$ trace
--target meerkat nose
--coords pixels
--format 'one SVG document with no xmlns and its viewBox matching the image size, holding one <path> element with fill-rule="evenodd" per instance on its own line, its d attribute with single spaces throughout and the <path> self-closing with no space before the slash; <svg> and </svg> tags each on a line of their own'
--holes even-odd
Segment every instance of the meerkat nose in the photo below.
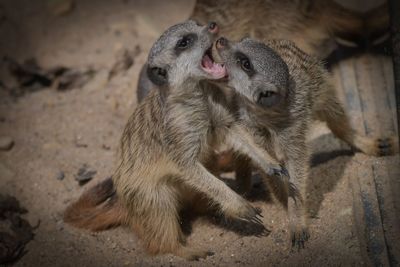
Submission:
<svg viewBox="0 0 400 267">
<path fill-rule="evenodd" d="M 222 37 L 221 37 L 216 41 L 216 45 L 217 49 L 221 49 L 225 47 L 226 47 L 227 43 L 228 42 L 226 38 Z"/>
<path fill-rule="evenodd" d="M 212 33 L 218 33 L 218 26 L 216 22 L 210 22 L 208 26 L 208 30 Z"/>
</svg>

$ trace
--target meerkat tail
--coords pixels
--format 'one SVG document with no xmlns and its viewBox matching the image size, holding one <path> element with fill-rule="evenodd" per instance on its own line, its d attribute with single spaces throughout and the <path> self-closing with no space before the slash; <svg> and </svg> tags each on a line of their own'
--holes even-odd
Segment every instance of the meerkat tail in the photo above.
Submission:
<svg viewBox="0 0 400 267">
<path fill-rule="evenodd" d="M 127 215 L 127 211 L 119 201 L 115 192 L 113 182 L 111 178 L 108 178 L 91 188 L 82 194 L 78 200 L 70 205 L 66 210 L 64 214 L 64 222 L 65 222 L 75 227 L 86 229 L 92 231 L 99 231 L 104 230 L 124 224 L 126 221 Z"/>
</svg>

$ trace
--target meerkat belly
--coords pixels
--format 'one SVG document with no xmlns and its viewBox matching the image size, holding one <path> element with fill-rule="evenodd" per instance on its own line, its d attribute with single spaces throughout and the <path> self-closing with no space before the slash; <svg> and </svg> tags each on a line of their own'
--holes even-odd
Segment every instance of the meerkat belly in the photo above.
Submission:
<svg viewBox="0 0 400 267">
<path fill-rule="evenodd" d="M 212 131 L 212 135 L 213 147 L 217 148 L 218 150 L 226 147 L 225 142 L 226 137 L 229 132 L 229 129 L 233 126 L 236 121 L 232 113 L 228 108 L 226 103 L 220 103 L 209 99 L 210 105 L 209 103 L 210 109 L 210 123 Z"/>
</svg>

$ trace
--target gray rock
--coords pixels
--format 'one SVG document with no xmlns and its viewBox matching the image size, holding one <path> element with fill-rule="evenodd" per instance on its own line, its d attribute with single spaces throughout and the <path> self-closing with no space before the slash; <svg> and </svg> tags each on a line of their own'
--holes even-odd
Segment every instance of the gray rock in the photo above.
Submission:
<svg viewBox="0 0 400 267">
<path fill-rule="evenodd" d="M 88 166 L 85 164 L 77 171 L 79 172 L 75 175 L 75 180 L 79 182 L 79 185 L 83 185 L 89 181 L 94 177 L 97 172 L 98 171 L 92 170 L 90 170 Z"/>
<path fill-rule="evenodd" d="M 13 147 L 14 143 L 14 141 L 11 137 L 7 136 L 0 136 L 0 150 L 8 151 L 9 150 Z"/>
<path fill-rule="evenodd" d="M 63 171 L 60 171 L 57 175 L 56 179 L 57 178 L 59 180 L 63 180 L 65 177 L 65 175 Z"/>
</svg>

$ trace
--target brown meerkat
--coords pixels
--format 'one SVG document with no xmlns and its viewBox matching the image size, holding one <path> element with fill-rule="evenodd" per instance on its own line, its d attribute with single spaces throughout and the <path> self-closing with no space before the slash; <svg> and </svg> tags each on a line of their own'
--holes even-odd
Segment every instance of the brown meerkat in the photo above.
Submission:
<svg viewBox="0 0 400 267">
<path fill-rule="evenodd" d="M 202 23 L 211 19 L 219 24 L 221 28 L 221 35 L 225 36 L 229 39 L 238 41 L 244 37 L 249 37 L 264 41 L 272 39 L 280 39 L 291 40 L 300 48 L 307 53 L 322 59 L 326 57 L 336 48 L 337 44 L 342 38 L 346 37 L 346 43 L 352 45 L 352 39 L 357 39 L 361 37 L 364 24 L 362 14 L 345 8 L 333 0 L 256 0 L 249 3 L 245 1 L 235 0 L 222 0 L 218 1 L 206 0 L 197 0 L 191 18 Z"/>
<path fill-rule="evenodd" d="M 397 146 L 393 138 L 375 139 L 359 135 L 351 128 L 349 120 L 336 95 L 330 76 L 319 61 L 303 52 L 292 41 L 270 41 L 265 44 L 248 38 L 236 43 L 221 37 L 216 44 L 217 49 L 214 58 L 225 65 L 229 77 L 228 86 L 234 89 L 240 96 L 238 102 L 240 116 L 239 120 L 253 136 L 257 146 L 262 147 L 288 170 L 289 181 L 280 184 L 287 188 L 276 188 L 279 194 L 286 193 L 286 200 L 283 194 L 278 197 L 288 209 L 292 244 L 304 248 L 304 243 L 309 237 L 306 216 L 305 198 L 306 194 L 306 180 L 309 174 L 309 166 L 310 152 L 305 140 L 313 119 L 325 121 L 333 133 L 352 147 L 358 149 L 367 154 L 376 156 L 387 155 L 396 153 Z"/>
<path fill-rule="evenodd" d="M 388 18 L 388 15 L 384 5 L 377 9 L 386 11 L 386 16 L 372 16 L 368 13 L 363 13 L 350 10 L 331 0 L 257 0 L 249 2 L 238 0 L 197 0 L 190 18 L 203 23 L 210 21 L 215 21 L 220 25 L 221 33 L 229 39 L 238 40 L 245 36 L 255 38 L 259 40 L 284 39 L 294 41 L 297 46 L 308 54 L 315 56 L 321 59 L 325 58 L 329 64 L 336 61 L 336 57 L 329 57 L 339 45 L 353 48 L 365 45 L 366 39 L 375 38 L 379 39 L 389 32 L 387 28 L 388 22 L 380 17 Z M 231 151 L 224 151 L 216 158 L 215 169 L 230 171 L 236 170 L 239 175 L 245 175 L 249 172 L 239 165 L 245 160 L 236 160 Z M 157 88 L 147 77 L 145 63 L 140 74 L 136 93 L 139 103 L 149 91 Z M 373 36 L 367 33 L 374 32 Z M 353 52 L 359 51 L 355 48 Z"/>
<path fill-rule="evenodd" d="M 222 35 L 230 39 L 238 40 L 246 36 L 261 40 L 280 39 L 290 40 L 307 53 L 322 59 L 328 57 L 339 44 L 346 46 L 356 47 L 360 41 L 364 42 L 366 28 L 370 31 L 374 30 L 376 33 L 387 32 L 384 21 L 373 19 L 377 25 L 370 27 L 370 19 L 365 19 L 365 15 L 345 8 L 333 0 L 255 0 L 250 3 L 239 0 L 223 0 L 219 1 L 207 0 L 197 0 L 190 18 L 203 23 L 210 21 L 216 21 L 220 26 Z M 157 89 L 156 85 L 152 84 L 147 76 L 145 64 L 140 72 L 136 94 L 139 102 L 153 89 Z M 241 161 L 234 162 L 233 154 L 226 150 L 216 160 L 217 169 L 224 169 L 231 172 Z M 246 173 L 245 168 L 238 167 L 237 173 Z"/>
<path fill-rule="evenodd" d="M 92 192 L 101 192 L 105 196 L 88 198 L 86 194 L 78 201 L 91 200 L 89 204 L 71 205 L 65 212 L 64 221 L 76 226 L 89 226 L 82 222 L 81 215 L 75 208 L 85 209 L 92 204 L 97 205 L 101 202 L 110 213 L 102 213 L 103 218 L 110 214 L 116 218 L 114 222 L 124 220 L 140 237 L 147 251 L 153 254 L 170 253 L 189 259 L 195 259 L 207 256 L 207 251 L 191 249 L 185 243 L 185 238 L 180 225 L 179 212 L 187 206 L 192 207 L 200 206 L 198 202 L 205 202 L 227 217 L 255 223 L 262 227 L 260 212 L 216 177 L 206 168 L 212 158 L 213 148 L 225 142 L 231 147 L 250 157 L 265 173 L 282 175 L 284 171 L 266 151 L 258 148 L 245 128 L 235 123 L 236 115 L 234 102 L 227 102 L 226 97 L 219 88 L 201 81 L 224 78 L 226 73 L 223 66 L 212 61 L 210 51 L 218 29 L 216 23 L 210 23 L 208 27 L 199 25 L 192 20 L 173 26 L 163 33 L 153 46 L 148 57 L 148 76 L 153 83 L 159 85 L 161 90 L 154 90 L 148 94 L 129 119 L 122 136 L 117 157 L 117 167 L 112 177 L 113 184 L 106 181 L 94 188 Z M 122 211 L 118 209 L 111 211 L 107 205 L 113 201 L 113 186 L 116 192 L 117 202 L 114 206 L 122 207 Z M 109 227 L 114 223 L 107 220 Z"/>
<path fill-rule="evenodd" d="M 365 46 L 365 43 L 378 44 L 389 37 L 389 17 L 386 3 L 367 12 L 358 12 L 344 7 L 334 0 L 254 0 L 250 2 L 239 0 L 197 0 L 190 18 L 203 24 L 213 20 L 220 26 L 221 34 L 231 40 L 239 40 L 245 37 L 249 37 L 264 41 L 275 39 L 291 40 L 301 49 L 307 53 L 320 59 L 331 59 L 330 55 L 339 46 L 354 48 Z M 146 75 L 146 66 L 144 66 L 139 76 L 138 87 L 136 93 L 139 101 L 153 88 Z"/>
</svg>

